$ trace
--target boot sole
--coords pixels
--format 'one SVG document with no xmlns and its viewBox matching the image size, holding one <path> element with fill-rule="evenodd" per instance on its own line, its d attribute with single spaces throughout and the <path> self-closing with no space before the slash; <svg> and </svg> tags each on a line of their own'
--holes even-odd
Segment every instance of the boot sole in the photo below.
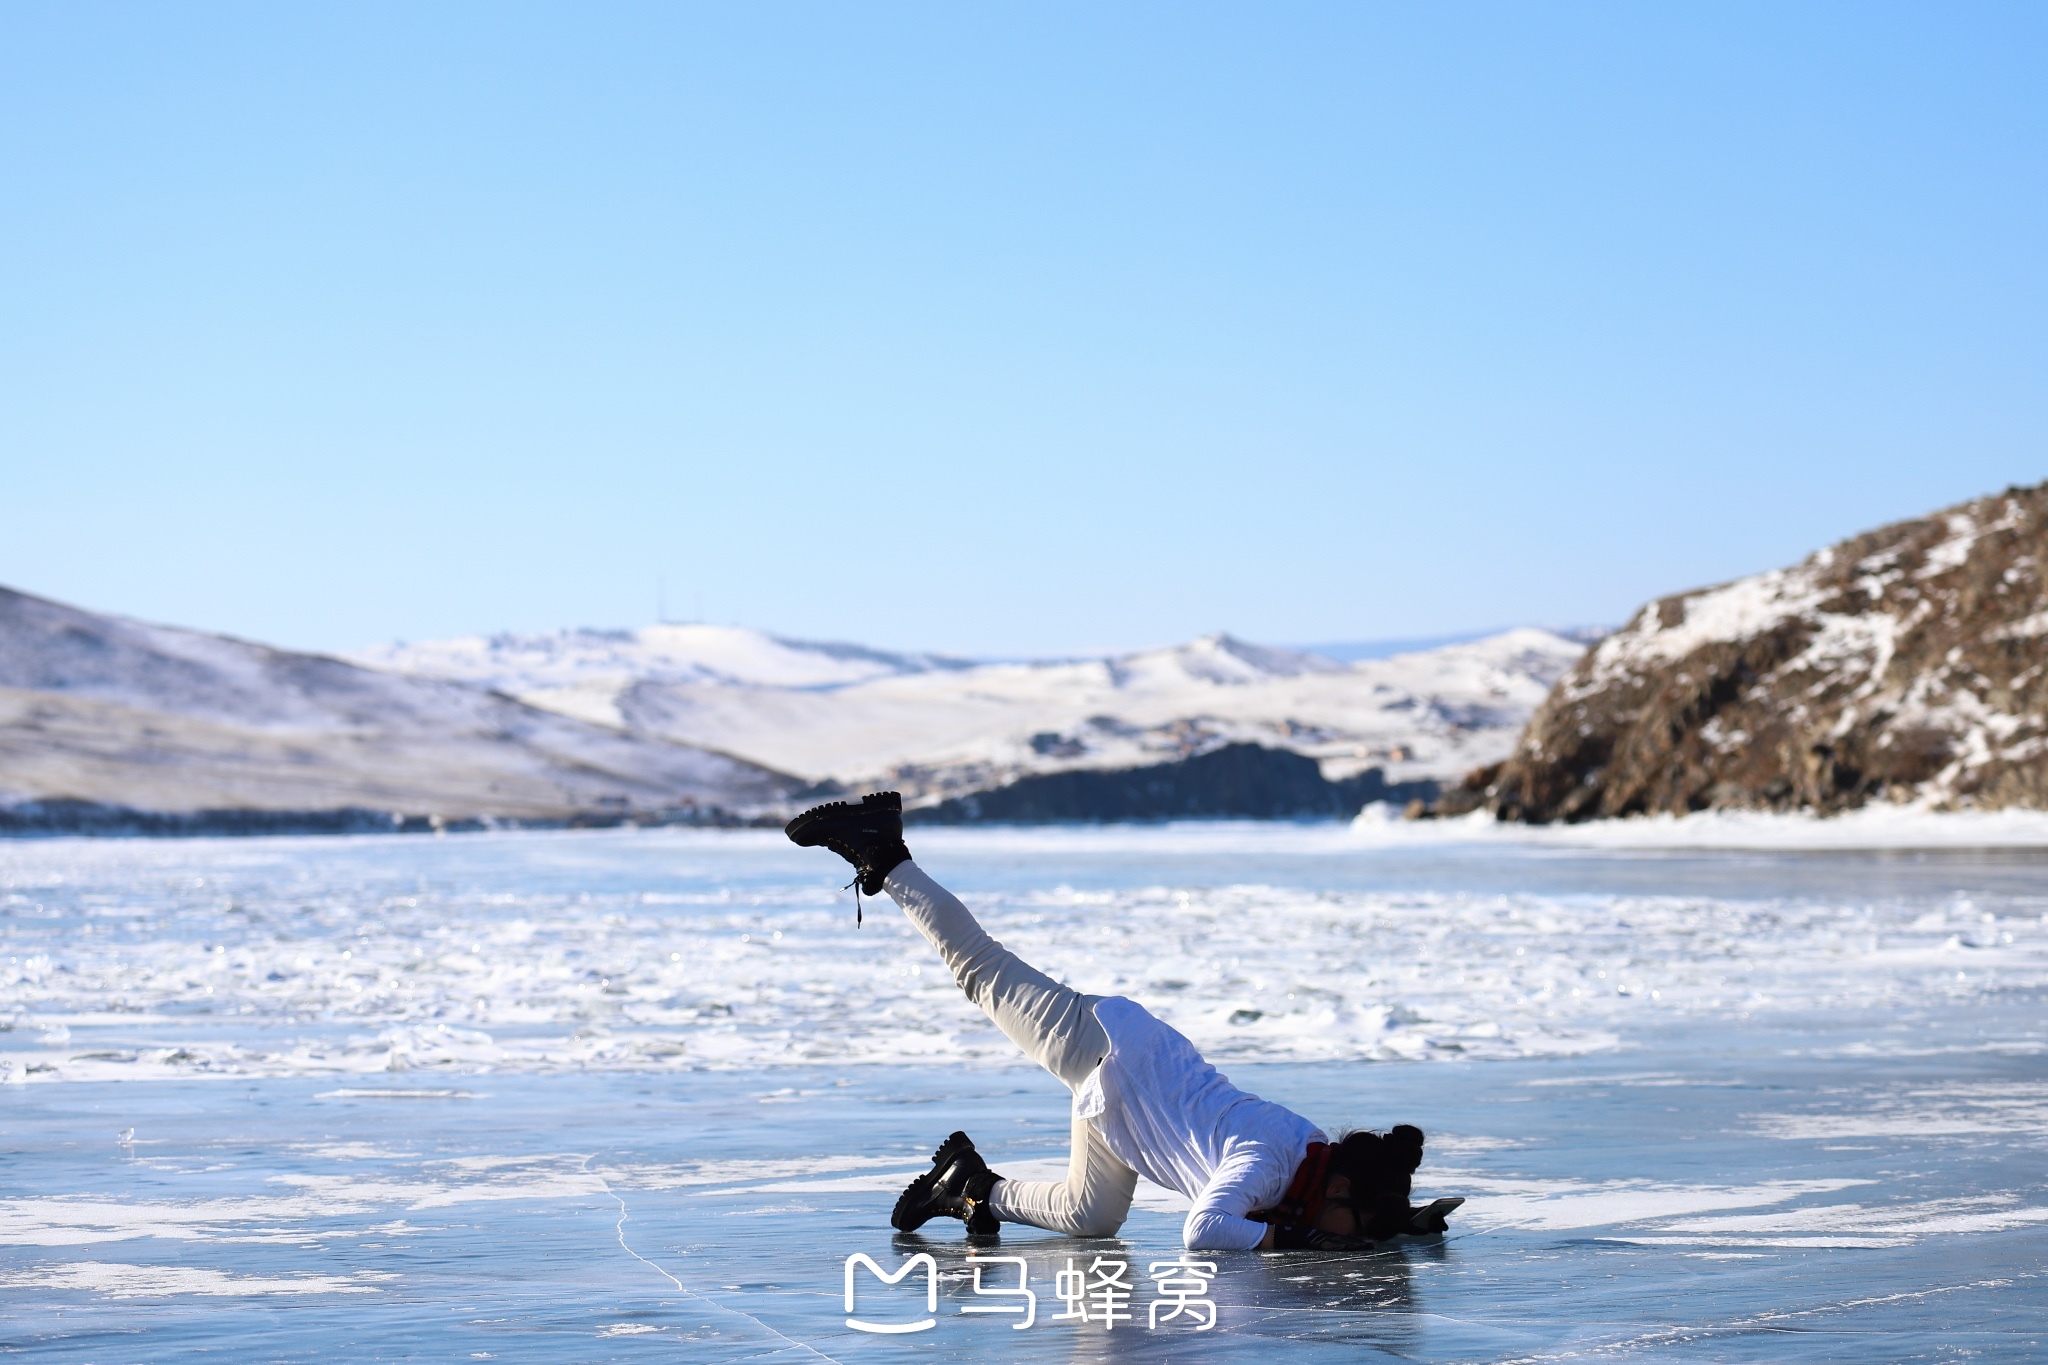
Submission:
<svg viewBox="0 0 2048 1365">
<path fill-rule="evenodd" d="M 860 813 L 877 809 L 901 813 L 901 799 L 895 792 L 872 794 L 890 799 L 871 802 L 869 797 L 859 802 L 836 801 L 813 807 L 795 816 L 785 827 L 785 836 L 800 847 L 818 847 L 824 840 L 810 837 L 818 828 L 842 813 Z"/>
<path fill-rule="evenodd" d="M 792 842 L 804 847 L 818 846 L 818 842 L 809 837 L 814 830 L 839 812 L 859 809 L 845 802 L 834 802 L 805 811 L 793 818 L 785 827 L 785 834 Z"/>
</svg>

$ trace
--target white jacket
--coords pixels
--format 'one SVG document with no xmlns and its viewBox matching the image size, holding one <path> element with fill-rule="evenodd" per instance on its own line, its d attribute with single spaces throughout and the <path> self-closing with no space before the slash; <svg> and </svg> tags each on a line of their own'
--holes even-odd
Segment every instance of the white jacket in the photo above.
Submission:
<svg viewBox="0 0 2048 1365">
<path fill-rule="evenodd" d="M 1109 1054 L 1075 1093 L 1076 1112 L 1090 1120 L 1114 1154 L 1148 1180 L 1189 1196 L 1195 1202 L 1184 1224 L 1183 1243 L 1189 1249 L 1247 1249 L 1259 1245 L 1267 1226 L 1243 1215 L 1279 1203 L 1311 1142 L 1328 1140 L 1318 1127 L 1291 1111 L 1236 1088 L 1198 1053 L 1189 1040 L 1128 998 L 1108 997 L 1096 1004 L 1095 1013 L 1111 1043 Z"/>
</svg>

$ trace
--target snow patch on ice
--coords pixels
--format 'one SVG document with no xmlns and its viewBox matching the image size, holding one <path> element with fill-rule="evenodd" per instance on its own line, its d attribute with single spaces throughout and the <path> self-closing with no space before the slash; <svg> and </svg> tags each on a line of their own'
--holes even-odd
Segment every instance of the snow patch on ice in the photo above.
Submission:
<svg viewBox="0 0 2048 1365">
<path fill-rule="evenodd" d="M 512 895 L 497 881 L 430 888 L 401 865 L 394 879 L 366 849 L 409 857 L 405 842 L 304 841 L 266 846 L 63 841 L 8 846 L 1 880 L 18 889 L 0 992 L 18 1012 L 0 1039 L 0 1066 L 25 1083 L 270 1075 L 334 1076 L 326 1104 L 461 1103 L 476 1075 L 594 1071 L 681 1071 L 794 1064 L 1015 1065 L 1015 1048 L 972 1009 L 894 907 L 877 905 L 860 929 L 831 881 L 774 872 L 773 832 L 476 836 L 457 850 L 487 865 L 563 867 Z M 1201 882 L 1119 887 L 1035 886 L 970 897 L 992 932 L 1038 967 L 1092 991 L 1133 996 L 1226 1066 L 1231 1060 L 1440 1060 L 1579 1055 L 1613 1048 L 1633 1030 L 1683 1019 L 1975 998 L 2048 985 L 2048 923 L 2007 903 L 1998 910 L 1655 894 L 1579 895 L 1317 890 L 1311 886 Z M 1371 827 L 1211 825 L 1144 830 L 935 831 L 919 837 L 941 867 L 950 848 L 1046 860 L 1139 847 L 1162 862 L 1234 852 L 1348 859 L 1412 839 L 1584 838 L 1586 827 L 1554 832 L 1449 821 Z M 676 869 L 730 857 L 736 878 L 714 895 Z M 78 933 L 81 901 L 103 897 L 131 908 Z M 1671 822 L 1629 822 L 1667 837 L 1624 847 L 1674 846 Z M 62 1041 L 40 1024 L 72 1020 Z M 802 1104 L 797 1092 L 761 1102 Z"/>
<path fill-rule="evenodd" d="M 1859 1096 L 1855 1102 L 1836 1109 L 1800 1114 L 1776 1113 L 1757 1117 L 1756 1130 L 1772 1137 L 1794 1140 L 1865 1138 L 1923 1139 L 1933 1137 L 2048 1131 L 2048 1082 L 2014 1082 L 1934 1086 L 1871 1098 Z"/>
<path fill-rule="evenodd" d="M 2021 810 L 1943 812 L 1909 804 L 1869 806 L 1832 816 L 1736 811 L 1705 811 L 1682 816 L 1662 815 L 1540 826 L 1498 821 L 1485 811 L 1441 821 L 1405 821 L 1381 802 L 1364 809 L 1349 826 L 1354 836 L 1377 846 L 1425 846 L 1469 842 L 1609 849 L 1803 849 L 1816 850 L 1982 848 L 2048 848 L 2048 812 Z"/>
<path fill-rule="evenodd" d="M 1874 1181 L 1849 1179 L 1771 1181 L 1747 1186 L 1682 1185 L 1645 1181 L 1584 1182 L 1503 1179 L 1445 1168 L 1430 1174 L 1431 1186 L 1473 1191 L 1459 1218 L 1481 1228 L 1512 1227 L 1552 1231 L 1621 1226 L 1704 1212 L 1777 1204 L 1817 1193 L 1829 1193 Z"/>
<path fill-rule="evenodd" d="M 0 1199 L 0 1246 L 74 1246 L 147 1239 L 179 1241 L 312 1244 L 316 1235 L 293 1228 L 319 1219 L 372 1214 L 384 1209 L 429 1210 L 473 1203 L 580 1198 L 604 1194 L 605 1180 L 581 1168 L 580 1157 L 507 1158 L 505 1172 L 469 1181 L 433 1175 L 431 1162 L 406 1175 L 367 1176 L 350 1172 L 300 1172 L 271 1177 L 268 1183 L 290 1191 L 282 1194 L 178 1201 L 56 1196 Z"/>
<path fill-rule="evenodd" d="M 375 1281 L 395 1279 L 394 1275 L 364 1271 L 352 1276 L 299 1275 L 281 1276 L 237 1275 L 207 1268 L 88 1262 L 77 1262 L 0 1274 L 0 1286 L 27 1289 L 86 1292 L 108 1298 L 171 1297 L 178 1296 L 223 1297 L 329 1294 L 362 1294 L 379 1292 Z"/>
</svg>

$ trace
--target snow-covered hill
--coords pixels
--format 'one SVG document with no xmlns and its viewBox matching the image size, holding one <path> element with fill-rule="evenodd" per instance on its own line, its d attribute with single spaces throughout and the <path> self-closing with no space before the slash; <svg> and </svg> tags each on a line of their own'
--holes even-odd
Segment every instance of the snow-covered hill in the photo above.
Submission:
<svg viewBox="0 0 2048 1365">
<path fill-rule="evenodd" d="M 382 810 L 427 815 L 554 819 L 697 804 L 729 808 L 777 804 L 796 783 L 720 753 L 591 724 L 460 683 L 392 675 L 332 658 L 287 652 L 233 639 L 108 617 L 0 588 L 0 805 L 57 800 L 83 801 L 153 812 Z"/>
<path fill-rule="evenodd" d="M 933 655 L 891 653 L 849 644 L 796 642 L 737 627 L 662 624 L 635 631 L 575 629 L 540 635 L 469 636 L 425 643 L 380 645 L 349 656 L 358 664 L 396 672 L 481 685 L 595 723 L 628 728 L 617 699 L 636 684 L 700 684 L 804 690 L 830 689 L 926 671 L 972 669 L 972 662 Z"/>
<path fill-rule="evenodd" d="M 355 656 L 360 662 L 413 674 L 482 684 L 567 715 L 736 754 L 775 769 L 852 786 L 889 783 L 924 801 L 995 786 L 1023 775 L 1077 768 L 1123 768 L 1168 761 L 1244 740 L 1314 756 L 1333 781 L 1377 766 L 1392 780 L 1449 779 L 1502 758 L 1549 688 L 1584 653 L 1581 643 L 1527 628 L 1438 649 L 1348 664 L 1311 653 L 1257 646 L 1220 634 L 1175 647 L 1100 659 L 990 664 L 788 640 L 731 627 L 665 625 L 632 632 L 573 631 L 543 636 L 476 637 L 378 648 Z"/>
</svg>

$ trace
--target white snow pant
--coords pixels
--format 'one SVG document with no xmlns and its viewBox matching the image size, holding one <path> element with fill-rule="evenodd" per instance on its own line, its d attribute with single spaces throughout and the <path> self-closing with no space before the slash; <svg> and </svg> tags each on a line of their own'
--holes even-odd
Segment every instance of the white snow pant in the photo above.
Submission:
<svg viewBox="0 0 2048 1365">
<path fill-rule="evenodd" d="M 1029 1057 L 1074 1090 L 1082 1084 L 1108 1053 L 1108 1040 L 1092 1009 L 1102 997 L 1083 995 L 1037 971 L 988 935 L 964 904 L 908 860 L 889 872 L 883 887 L 935 948 L 965 994 Z M 1076 1114 L 1072 1121 L 1069 1169 L 1065 1182 L 997 1181 L 987 1204 L 998 1219 L 1083 1237 L 1112 1236 L 1125 1221 L 1135 1193 L 1137 1174 L 1110 1151 L 1092 1124 Z"/>
</svg>

